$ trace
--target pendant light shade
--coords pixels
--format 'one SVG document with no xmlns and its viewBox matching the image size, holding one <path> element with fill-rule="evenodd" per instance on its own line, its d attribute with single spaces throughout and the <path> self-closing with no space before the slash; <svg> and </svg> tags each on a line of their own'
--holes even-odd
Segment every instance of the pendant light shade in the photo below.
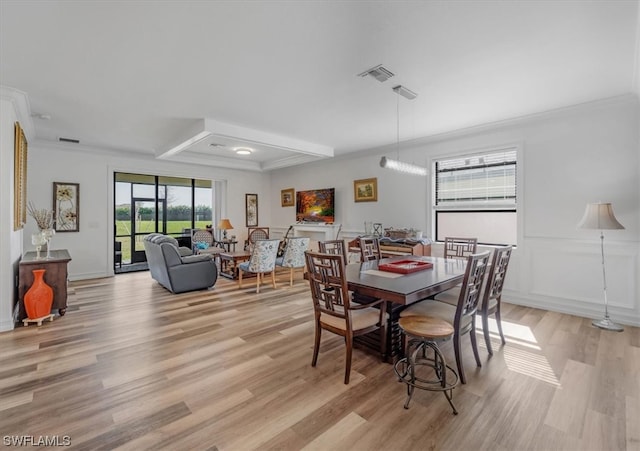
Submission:
<svg viewBox="0 0 640 451">
<path fill-rule="evenodd" d="M 412 164 L 403 162 L 396 160 L 391 159 L 383 156 L 380 161 L 380 166 L 383 168 L 392 169 L 400 172 L 409 173 L 407 174 L 426 176 L 428 173 L 426 168 Z"/>
</svg>

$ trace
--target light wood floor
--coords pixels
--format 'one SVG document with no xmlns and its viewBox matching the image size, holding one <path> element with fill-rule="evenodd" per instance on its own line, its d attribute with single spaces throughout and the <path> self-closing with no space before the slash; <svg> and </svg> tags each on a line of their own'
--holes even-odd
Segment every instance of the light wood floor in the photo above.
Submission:
<svg viewBox="0 0 640 451">
<path fill-rule="evenodd" d="M 623 333 L 604 332 L 591 326 L 588 319 L 505 304 L 503 322 L 508 342 L 503 348 L 494 340 L 495 357 L 489 359 L 480 336 L 482 368 L 476 369 L 467 336 L 464 349 L 468 383 L 454 390 L 454 400 L 461 414 L 453 416 L 443 394 L 417 390 L 409 410 L 403 409 L 406 390 L 393 375 L 392 366 L 361 350 L 355 350 L 350 386 L 343 385 L 344 345 L 340 338 L 325 332 L 317 368 L 311 367 L 313 333 L 312 308 L 307 285 L 298 274 L 293 288 L 285 282 L 289 275 L 282 273 L 277 291 L 265 284 L 259 296 L 249 287 L 242 290 L 223 278 L 212 290 L 173 295 L 156 284 L 147 272 L 118 275 L 113 278 L 71 283 L 68 313 L 38 327 L 32 325 L 0 334 L 0 436 L 69 436 L 73 449 L 247 450 L 251 449 L 388 450 L 553 450 L 640 450 L 640 329 L 627 326 Z M 452 348 L 445 344 L 444 353 L 454 363 Z"/>
</svg>

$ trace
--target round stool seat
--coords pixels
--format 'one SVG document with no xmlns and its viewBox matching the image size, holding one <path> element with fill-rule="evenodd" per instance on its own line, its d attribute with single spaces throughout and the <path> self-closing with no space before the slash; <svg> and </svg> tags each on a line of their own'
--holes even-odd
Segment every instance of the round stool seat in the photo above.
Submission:
<svg viewBox="0 0 640 451">
<path fill-rule="evenodd" d="M 401 317 L 398 322 L 398 325 L 408 334 L 430 340 L 445 340 L 454 334 L 454 328 L 450 323 L 442 319 L 433 317 L 420 315 L 421 316 L 411 316 Z"/>
</svg>

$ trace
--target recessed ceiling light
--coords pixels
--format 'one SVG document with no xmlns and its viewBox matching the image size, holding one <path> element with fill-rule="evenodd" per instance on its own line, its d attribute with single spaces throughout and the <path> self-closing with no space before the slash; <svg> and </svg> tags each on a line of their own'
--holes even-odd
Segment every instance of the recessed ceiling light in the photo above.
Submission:
<svg viewBox="0 0 640 451">
<path fill-rule="evenodd" d="M 238 147 L 233 149 L 236 153 L 238 155 L 251 155 L 253 151 L 252 149 L 245 147 Z"/>
</svg>

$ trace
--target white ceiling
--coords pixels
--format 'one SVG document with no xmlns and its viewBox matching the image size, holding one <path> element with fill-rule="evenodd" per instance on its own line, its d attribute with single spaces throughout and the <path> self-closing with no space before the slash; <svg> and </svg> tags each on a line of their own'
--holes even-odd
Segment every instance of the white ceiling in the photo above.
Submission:
<svg viewBox="0 0 640 451">
<path fill-rule="evenodd" d="M 42 2 L 1 0 L 0 5 L 0 84 L 26 92 L 33 115 L 51 115 L 50 120 L 33 117 L 37 140 L 56 141 L 61 137 L 80 139 L 82 152 L 98 148 L 142 153 L 171 160 L 255 170 L 266 170 L 395 143 L 399 108 L 400 140 L 407 140 L 637 91 L 638 1 L 388 1 L 298 1 L 227 2 L 217 1 Z M 380 62 L 397 75 L 384 83 L 356 75 Z M 169 156 L 166 151 L 196 134 L 198 130 L 212 133 L 201 142 Z M 391 88 L 399 83 L 420 94 L 414 101 L 398 98 Z M 237 157 L 231 148 L 244 145 L 256 149 L 250 157 Z"/>
</svg>

